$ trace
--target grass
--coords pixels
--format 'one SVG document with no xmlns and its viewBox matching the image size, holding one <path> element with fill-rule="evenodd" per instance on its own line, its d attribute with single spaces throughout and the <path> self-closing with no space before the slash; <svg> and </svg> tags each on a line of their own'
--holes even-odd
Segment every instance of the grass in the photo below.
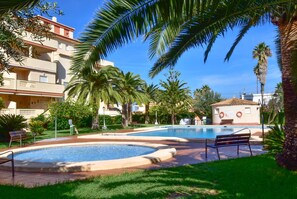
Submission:
<svg viewBox="0 0 297 199">
<path fill-rule="evenodd" d="M 86 134 L 95 133 L 114 132 L 120 129 L 122 129 L 122 127 L 119 123 L 119 125 L 107 125 L 108 130 L 101 130 L 103 129 L 97 130 L 93 130 L 90 128 L 82 128 L 78 129 L 79 135 Z M 36 136 L 36 141 L 42 140 L 45 139 L 55 138 L 55 131 L 51 130 L 47 130 L 42 133 L 42 135 L 40 135 Z M 57 137 L 65 137 L 70 136 L 70 130 L 68 129 L 64 130 L 58 130 L 57 133 Z M 136 125 L 132 125 L 126 128 L 129 129 L 133 129 L 147 127 L 151 127 L 156 125 L 148 124 L 138 124 Z M 0 149 L 3 149 L 8 148 L 9 142 L 0 142 Z M 33 139 L 30 139 L 22 141 L 26 144 L 27 143 L 32 143 L 33 141 Z M 13 141 L 12 146 L 18 146 L 19 144 L 19 142 L 14 142 Z"/>
<path fill-rule="evenodd" d="M 40 187 L 30 188 L 7 186 L 0 186 L 1 198 L 9 199 L 10 198 L 67 198 L 116 198 L 139 198 L 143 199 L 148 198 L 226 198 L 238 198 L 242 199 L 247 198 L 260 199 L 279 198 L 290 199 L 297 198 L 297 173 L 280 168 L 276 163 L 274 159 L 266 155 L 260 156 L 213 162 L 187 166 L 149 171 L 144 171 L 113 176 L 96 177 L 90 179 Z"/>
</svg>

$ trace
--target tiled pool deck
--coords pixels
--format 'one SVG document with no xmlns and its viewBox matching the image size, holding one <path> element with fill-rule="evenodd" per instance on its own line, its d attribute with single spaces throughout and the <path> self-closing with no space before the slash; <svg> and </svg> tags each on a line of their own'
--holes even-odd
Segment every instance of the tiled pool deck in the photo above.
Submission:
<svg viewBox="0 0 297 199">
<path fill-rule="evenodd" d="M 154 164 L 129 168 L 121 169 L 116 169 L 100 171 L 85 172 L 67 173 L 44 173 L 22 172 L 16 171 L 14 179 L 9 171 L 0 170 L 0 184 L 21 185 L 27 187 L 39 186 L 58 183 L 60 182 L 76 180 L 77 179 L 84 179 L 90 177 L 104 175 L 112 175 L 135 171 L 140 170 L 179 166 L 187 164 L 195 164 L 204 162 L 217 160 L 217 156 L 214 149 L 209 149 L 208 160 L 205 159 L 205 146 L 203 142 L 198 142 L 193 140 L 189 142 L 163 141 L 145 141 L 149 142 L 168 145 L 175 148 L 177 150 L 177 154 L 173 158 L 166 161 Z M 59 140 L 57 141 L 53 140 L 49 142 L 40 142 L 28 146 L 34 146 L 52 144 L 74 143 L 83 142 L 96 142 L 107 141 L 103 139 L 82 139 L 74 136 L 69 139 Z M 221 149 L 220 148 L 221 159 L 237 158 L 236 147 L 226 147 Z M 264 153 L 261 145 L 252 145 L 253 154 L 256 155 Z M 247 147 L 243 146 L 241 148 L 239 157 L 249 156 L 249 152 Z M 108 141 L 120 142 L 121 140 L 118 139 L 114 140 L 108 139 Z M 128 140 L 124 140 L 125 142 Z"/>
</svg>

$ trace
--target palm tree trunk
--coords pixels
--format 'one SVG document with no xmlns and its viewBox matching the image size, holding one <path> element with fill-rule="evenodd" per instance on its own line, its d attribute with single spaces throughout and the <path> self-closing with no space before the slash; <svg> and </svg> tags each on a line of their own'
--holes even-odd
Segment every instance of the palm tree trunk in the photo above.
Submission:
<svg viewBox="0 0 297 199">
<path fill-rule="evenodd" d="M 146 104 L 145 107 L 145 124 L 148 124 L 149 122 L 149 104 Z"/>
<path fill-rule="evenodd" d="M 133 103 L 129 102 L 128 107 L 128 124 L 131 124 L 132 122 L 132 104 Z"/>
<path fill-rule="evenodd" d="M 123 127 L 127 127 L 128 125 L 128 104 L 123 104 L 122 107 L 122 125 Z"/>
<path fill-rule="evenodd" d="M 276 157 L 278 163 L 282 166 L 291 170 L 297 170 L 297 119 L 296 115 L 297 111 L 297 98 L 296 69 L 297 60 L 296 59 L 297 55 L 296 48 L 297 40 L 295 36 L 297 28 L 297 21 L 294 21 L 289 24 L 278 24 L 280 32 L 281 44 L 282 66 L 282 78 L 284 97 L 285 126 L 285 131 L 286 135 L 282 153 Z"/>
<path fill-rule="evenodd" d="M 98 112 L 97 106 L 94 106 L 92 112 L 93 112 L 92 121 L 92 127 L 90 128 L 94 129 L 92 130 L 99 129 L 99 116 L 97 110 Z"/>
</svg>

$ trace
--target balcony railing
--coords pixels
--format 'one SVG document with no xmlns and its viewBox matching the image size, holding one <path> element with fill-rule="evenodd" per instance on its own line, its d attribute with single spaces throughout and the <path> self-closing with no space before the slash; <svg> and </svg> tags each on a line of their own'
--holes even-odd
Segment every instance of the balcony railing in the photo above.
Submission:
<svg viewBox="0 0 297 199">
<path fill-rule="evenodd" d="M 26 57 L 24 57 L 24 61 L 23 59 L 22 63 L 19 63 L 12 60 L 10 63 L 11 65 L 16 66 L 24 67 L 25 68 L 38 70 L 45 71 L 49 72 L 56 73 L 57 69 L 57 64 L 52 62 L 43 60 Z"/>
<path fill-rule="evenodd" d="M 4 109 L 0 110 L 0 114 L 17 114 L 22 115 L 27 119 L 31 118 L 32 117 L 36 117 L 36 116 L 41 114 L 44 113 L 45 110 L 43 109 L 19 109 L 7 108 L 9 109 Z"/>
<path fill-rule="evenodd" d="M 64 89 L 64 85 L 55 84 L 51 83 L 45 83 L 33 81 L 21 80 L 17 80 L 10 78 L 4 78 L 4 86 L 1 86 L 0 88 L 7 89 L 17 90 L 22 91 L 29 91 L 47 93 L 63 93 Z"/>
</svg>

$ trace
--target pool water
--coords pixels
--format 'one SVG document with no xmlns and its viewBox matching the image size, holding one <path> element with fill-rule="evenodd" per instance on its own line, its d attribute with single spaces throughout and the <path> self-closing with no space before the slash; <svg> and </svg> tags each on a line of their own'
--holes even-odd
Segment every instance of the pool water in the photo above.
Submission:
<svg viewBox="0 0 297 199">
<path fill-rule="evenodd" d="M 194 128 L 188 127 L 190 128 L 174 128 L 162 129 L 154 131 L 137 133 L 129 134 L 131 136 L 151 136 L 170 137 L 176 137 L 193 139 L 198 138 L 214 138 L 218 135 L 222 135 L 229 134 L 233 133 L 238 130 L 238 129 L 226 127 L 208 128 L 202 128 L 196 127 L 198 128 Z"/>
<path fill-rule="evenodd" d="M 131 145 L 122 145 L 102 144 L 100 145 L 86 145 L 70 146 L 52 147 L 15 153 L 14 158 L 15 160 L 35 162 L 79 162 L 92 161 L 109 160 L 127 158 L 137 156 L 145 155 L 156 151 L 156 149 L 150 147 Z"/>
</svg>

